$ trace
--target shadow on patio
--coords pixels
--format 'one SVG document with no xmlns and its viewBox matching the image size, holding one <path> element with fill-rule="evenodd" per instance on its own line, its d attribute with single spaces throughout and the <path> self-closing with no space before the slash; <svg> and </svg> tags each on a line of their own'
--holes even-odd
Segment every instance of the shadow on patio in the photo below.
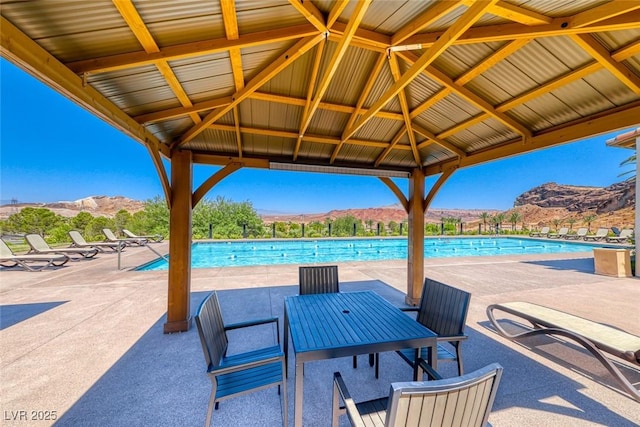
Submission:
<svg viewBox="0 0 640 427">
<path fill-rule="evenodd" d="M 57 421 L 60 426 L 92 425 L 125 426 L 137 425 L 200 426 L 204 423 L 211 383 L 205 373 L 205 364 L 196 328 L 184 333 L 164 335 L 162 329 L 164 321 L 163 316 Z M 593 423 L 621 426 L 634 426 L 635 422 L 585 393 L 582 382 L 563 375 L 550 367 L 555 363 L 571 368 L 561 354 L 552 358 L 549 367 L 528 357 L 526 348 L 522 353 L 501 343 L 501 339 L 486 328 L 484 322 L 477 322 L 478 328 L 467 326 L 469 337 L 463 348 L 466 373 L 496 361 L 505 367 L 504 375 L 490 420 L 494 426 L 519 425 L 572 425 Z M 362 355 L 357 369 L 352 369 L 350 357 L 310 363 L 305 366 L 304 426 L 326 426 L 330 425 L 332 377 L 333 371 L 340 371 L 357 401 L 386 395 L 391 381 L 408 381 L 411 377 L 411 369 L 394 353 L 383 353 L 380 358 L 381 375 L 378 381 Z M 281 329 L 285 296 L 297 294 L 297 286 L 277 286 L 218 291 L 226 323 L 276 315 L 281 317 Z M 219 411 L 214 411 L 212 424 L 224 426 L 281 426 L 280 398 L 274 387 L 221 402 Z M 272 330 L 267 326 L 264 330 L 250 328 L 230 336 L 230 353 L 274 341 Z M 403 306 L 404 293 L 376 280 L 340 283 L 343 292 L 372 289 L 395 305 Z M 293 419 L 292 415 L 294 386 L 293 367 L 290 362 L 288 383 L 290 424 Z M 537 342 L 532 354 L 542 354 L 549 359 L 548 347 L 562 345 L 555 342 Z M 193 292 L 191 306 L 193 314 L 208 292 Z M 445 377 L 455 376 L 455 363 L 441 363 L 440 368 Z M 599 379 L 599 369 L 585 369 L 586 374 L 598 374 L 596 381 L 608 383 L 608 379 Z M 580 357 L 580 352 L 570 348 L 574 359 Z M 584 366 L 581 359 L 575 363 Z"/>
</svg>

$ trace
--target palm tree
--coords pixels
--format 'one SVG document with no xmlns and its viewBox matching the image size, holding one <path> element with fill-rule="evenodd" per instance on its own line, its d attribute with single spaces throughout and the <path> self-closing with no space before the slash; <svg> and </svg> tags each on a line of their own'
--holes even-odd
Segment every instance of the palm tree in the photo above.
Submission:
<svg viewBox="0 0 640 427">
<path fill-rule="evenodd" d="M 555 218 L 552 222 L 554 225 L 556 233 L 557 232 L 560 225 L 562 225 L 563 221 L 561 219 Z"/>
<path fill-rule="evenodd" d="M 635 153 L 620 163 L 620 166 L 635 165 L 636 161 L 636 155 Z M 631 179 L 635 178 L 635 168 L 633 168 L 618 175 L 619 177 L 631 174 L 634 174 L 627 179 Z"/>
<path fill-rule="evenodd" d="M 577 219 L 573 217 L 570 217 L 566 220 L 568 224 L 569 222 L 570 228 L 572 231 L 573 226 L 577 221 Z"/>
<path fill-rule="evenodd" d="M 487 230 L 487 222 L 489 221 L 490 217 L 489 213 L 487 212 L 482 212 L 480 216 L 480 218 L 483 222 L 484 228 L 484 232 L 488 231 Z"/>
<path fill-rule="evenodd" d="M 522 216 L 521 215 L 519 212 L 515 211 L 514 211 L 510 214 L 509 219 L 509 221 L 512 225 L 512 231 L 515 231 L 516 229 L 516 223 L 520 221 Z"/>
<path fill-rule="evenodd" d="M 588 232 L 590 232 L 591 223 L 597 219 L 597 216 L 593 214 L 588 214 L 583 217 L 583 221 L 587 223 L 588 225 Z"/>
<path fill-rule="evenodd" d="M 501 225 L 505 220 L 505 214 L 501 212 L 501 213 L 496 214 L 493 218 L 493 221 L 496 227 L 496 233 L 499 233 L 500 231 Z"/>
</svg>

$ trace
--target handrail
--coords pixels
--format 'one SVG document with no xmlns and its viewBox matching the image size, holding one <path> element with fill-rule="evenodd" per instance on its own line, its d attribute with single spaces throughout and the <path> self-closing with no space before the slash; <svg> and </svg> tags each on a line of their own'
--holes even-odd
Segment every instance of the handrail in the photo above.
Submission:
<svg viewBox="0 0 640 427">
<path fill-rule="evenodd" d="M 163 258 L 166 262 L 169 262 L 168 258 L 157 251 L 147 244 L 146 244 L 142 247 L 146 247 L 159 257 Z M 118 246 L 118 270 L 121 270 L 121 258 L 122 248 L 125 244 L 121 244 L 119 245 Z"/>
</svg>

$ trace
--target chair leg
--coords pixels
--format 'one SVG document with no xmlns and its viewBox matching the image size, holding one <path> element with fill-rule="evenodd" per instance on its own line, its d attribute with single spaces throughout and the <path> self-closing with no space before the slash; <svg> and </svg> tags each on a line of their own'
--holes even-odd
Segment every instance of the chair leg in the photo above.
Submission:
<svg viewBox="0 0 640 427">
<path fill-rule="evenodd" d="M 214 406 L 214 401 L 215 403 L 215 408 L 218 409 L 218 402 L 215 402 L 215 390 L 212 390 L 212 392 L 209 401 L 206 420 L 205 425 L 205 427 L 209 427 L 211 422 L 213 408 Z"/>
<path fill-rule="evenodd" d="M 283 403 L 282 402 L 283 427 L 288 427 L 288 406 L 287 393 L 286 364 L 284 360 L 282 362 L 282 395 L 283 395 L 282 399 Z M 279 393 L 280 391 L 280 385 L 278 385 Z"/>
<path fill-rule="evenodd" d="M 463 375 L 463 363 L 461 351 L 461 346 L 459 342 L 457 346 L 456 344 L 456 353 L 458 368 L 458 375 L 461 376 Z"/>
<path fill-rule="evenodd" d="M 357 356 L 353 356 L 353 368 L 356 369 L 357 367 Z"/>
<path fill-rule="evenodd" d="M 379 359 L 379 353 L 376 353 L 375 356 L 375 362 L 374 360 L 375 366 L 375 378 L 378 379 L 379 379 L 379 364 L 380 366 Z"/>
</svg>

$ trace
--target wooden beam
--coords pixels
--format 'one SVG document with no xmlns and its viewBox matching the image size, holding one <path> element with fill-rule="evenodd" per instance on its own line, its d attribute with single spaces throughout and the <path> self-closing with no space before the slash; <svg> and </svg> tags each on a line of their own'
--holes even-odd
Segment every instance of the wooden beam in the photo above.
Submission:
<svg viewBox="0 0 640 427">
<path fill-rule="evenodd" d="M 400 29 L 391 37 L 391 45 L 394 46 L 398 45 L 411 36 L 421 31 L 428 26 L 453 10 L 467 3 L 466 1 L 440 1 L 442 2 L 437 2 Z"/>
<path fill-rule="evenodd" d="M 269 169 L 269 161 L 265 159 L 248 158 L 246 157 L 241 158 L 230 156 L 223 156 L 194 152 L 192 156 L 194 164 L 200 164 L 218 166 L 225 166 L 232 163 L 236 163 L 240 164 L 244 167 L 263 169 Z"/>
<path fill-rule="evenodd" d="M 417 305 L 420 300 L 424 278 L 424 220 L 425 212 L 423 203 L 425 187 L 425 175 L 421 168 L 415 168 L 409 178 L 408 223 L 408 245 L 407 268 L 407 294 L 404 302 L 410 305 Z"/>
<path fill-rule="evenodd" d="M 238 110 L 237 106 L 233 108 L 235 134 L 237 146 L 238 157 L 242 158 L 243 154 L 242 149 L 242 137 L 240 129 L 240 122 Z"/>
<path fill-rule="evenodd" d="M 229 105 L 232 101 L 232 96 L 226 96 L 226 97 L 209 100 L 194 104 L 190 107 L 178 107 L 135 116 L 134 120 L 140 124 L 144 124 L 174 119 L 180 117 L 188 115 L 195 112 L 210 110 L 223 106 Z"/>
<path fill-rule="evenodd" d="M 427 196 L 424 200 L 424 211 L 427 211 L 435 196 L 438 192 L 442 186 L 451 176 L 455 172 L 456 168 L 452 167 L 453 168 L 446 169 L 440 176 L 434 184 L 430 190 Z"/>
<path fill-rule="evenodd" d="M 378 167 L 391 151 L 391 150 L 395 148 L 397 144 L 407 131 L 407 127 L 403 127 L 399 129 L 399 130 L 388 145 L 378 157 L 373 166 Z"/>
<path fill-rule="evenodd" d="M 380 180 L 394 193 L 406 212 L 409 213 L 409 208 L 408 201 L 401 189 L 388 177 L 379 177 Z"/>
<path fill-rule="evenodd" d="M 455 45 L 510 41 L 523 38 L 532 39 L 546 37 L 554 37 L 590 33 L 636 29 L 640 26 L 640 11 L 634 11 L 586 26 L 580 27 L 574 27 L 570 25 L 571 17 L 554 18 L 550 24 L 531 26 L 516 23 L 484 26 L 471 28 L 453 43 Z M 444 34 L 443 31 L 429 33 L 417 34 L 405 40 L 405 44 L 422 44 L 424 49 L 436 43 Z"/>
<path fill-rule="evenodd" d="M 519 39 L 507 43 L 487 57 L 478 62 L 477 64 L 462 75 L 455 79 L 454 83 L 458 85 L 464 85 L 500 62 L 523 47 L 532 40 L 530 39 Z"/>
<path fill-rule="evenodd" d="M 86 73 L 91 74 L 140 67 L 154 64 L 158 61 L 171 61 L 225 52 L 235 47 L 239 49 L 292 40 L 317 35 L 317 30 L 309 24 L 295 26 L 247 34 L 231 41 L 226 38 L 207 40 L 166 47 L 155 53 L 149 53 L 142 51 L 120 54 L 99 58 L 70 62 L 66 64 L 73 72 L 80 74 Z"/>
<path fill-rule="evenodd" d="M 481 113 L 476 115 L 445 130 L 437 134 L 437 138 L 444 139 L 456 134 L 463 130 L 482 122 L 490 118 L 489 114 L 485 113 Z"/>
<path fill-rule="evenodd" d="M 5 18 L 0 15 L 0 54 L 7 59 L 27 72 L 88 111 L 145 146 L 151 151 L 158 151 L 167 157 L 171 156 L 167 146 L 159 141 L 154 135 L 92 87 L 83 83 L 83 79 L 74 73 L 27 36 Z"/>
<path fill-rule="evenodd" d="M 448 96 L 451 92 L 451 89 L 447 88 L 443 88 L 426 100 L 412 111 L 411 110 L 410 116 L 412 119 L 418 116 L 429 108 Z"/>
<path fill-rule="evenodd" d="M 192 207 L 193 209 L 206 194 L 210 190 L 223 179 L 244 166 L 244 163 L 240 162 L 230 162 L 220 169 L 213 174 L 206 180 L 193 192 L 192 199 Z"/>
<path fill-rule="evenodd" d="M 362 110 L 362 106 L 369 95 L 382 69 L 385 62 L 385 54 L 381 53 L 369 75 L 369 77 L 362 91 L 354 109 L 351 114 L 347 123 L 345 129 L 349 128 L 355 121 Z M 335 148 L 330 159 L 330 163 L 333 164 L 338 154 L 346 142 L 342 136 L 340 143 Z"/>
<path fill-rule="evenodd" d="M 440 137 L 435 135 L 427 130 L 418 125 L 414 125 L 414 130 L 430 140 L 442 147 L 450 151 L 456 155 L 461 158 L 466 157 L 466 152 L 454 145 L 448 142 Z"/>
<path fill-rule="evenodd" d="M 636 75 L 628 68 L 613 59 L 610 52 L 591 35 L 576 35 L 571 37 L 573 41 L 588 53 L 607 70 L 634 92 L 640 96 L 640 78 Z"/>
<path fill-rule="evenodd" d="M 303 122 L 300 129 L 300 135 L 304 135 L 319 104 L 329 86 L 334 75 L 346 51 L 349 47 L 352 38 L 367 10 L 372 0 L 359 0 L 356 4 L 353 12 L 333 55 L 330 60 L 319 84 L 315 95 L 309 107 L 306 117 L 303 118 Z M 301 140 L 299 136 L 294 152 L 294 160 L 296 159 Z"/>
<path fill-rule="evenodd" d="M 299 41 L 273 61 L 253 78 L 243 89 L 235 93 L 232 98 L 233 100 L 229 105 L 215 109 L 204 118 L 202 122 L 189 129 L 177 142 L 174 146 L 179 146 L 193 139 L 203 131 L 211 124 L 217 120 L 245 99 L 251 94 L 277 74 L 296 60 L 323 39 L 325 35 L 320 35 L 307 37 Z"/>
<path fill-rule="evenodd" d="M 156 150 L 152 149 L 150 145 L 145 145 L 150 155 L 155 168 L 161 183 L 163 190 L 168 209 L 170 209 L 172 205 L 172 201 L 171 188 L 166 170 L 159 152 Z"/>
<path fill-rule="evenodd" d="M 631 43 L 627 45 L 622 47 L 611 53 L 612 58 L 619 62 L 623 60 L 627 59 L 635 55 L 640 54 L 640 40 Z"/>
<path fill-rule="evenodd" d="M 306 130 L 303 132 L 303 128 L 310 113 L 312 99 L 315 88 L 325 45 L 326 45 L 326 39 L 318 45 L 316 49 L 314 64 L 313 64 L 308 81 L 306 101 L 304 104 L 304 108 L 302 116 L 301 116 L 299 128 L 293 153 L 294 162 L 297 158 L 301 144 L 302 139 Z"/>
<path fill-rule="evenodd" d="M 359 28 L 355 33 L 350 44 L 353 46 L 381 52 L 386 52 L 386 49 L 390 46 L 391 40 L 390 36 L 370 30 Z M 337 21 L 332 27 L 329 37 L 330 41 L 338 42 L 345 30 L 347 24 Z"/>
<path fill-rule="evenodd" d="M 418 151 L 416 145 L 415 135 L 412 128 L 412 124 L 407 100 L 404 88 L 398 92 L 398 97 L 402 112 L 407 133 L 414 158 L 417 166 L 420 167 L 422 163 L 419 152 Z M 389 60 L 390 69 L 395 82 L 397 82 L 401 76 L 396 54 L 395 53 L 391 53 Z"/>
<path fill-rule="evenodd" d="M 168 292 L 167 297 L 167 317 L 163 328 L 165 333 L 183 332 L 189 330 L 191 325 L 190 305 L 191 253 L 192 228 L 191 224 L 192 212 L 192 166 L 191 151 L 178 151 L 173 154 L 171 170 L 172 196 L 172 203 L 169 216 L 170 225 L 169 250 Z"/>
<path fill-rule="evenodd" d="M 512 21 L 529 26 L 548 24 L 552 23 L 552 18 L 544 15 L 515 5 L 504 1 L 500 1 L 490 8 L 489 13 L 493 14 Z"/>
<path fill-rule="evenodd" d="M 524 145 L 519 139 L 491 148 L 467 155 L 464 159 L 449 160 L 428 166 L 424 169 L 427 175 L 438 174 L 451 167 L 456 166 L 462 168 L 477 165 L 491 161 L 550 147 L 559 144 L 576 141 L 585 138 L 635 126 L 637 126 L 640 115 L 640 100 L 620 107 L 550 128 L 534 136 Z"/>
<path fill-rule="evenodd" d="M 570 19 L 570 26 L 573 28 L 581 28 L 620 15 L 639 9 L 640 9 L 640 1 L 634 0 L 614 0 L 607 3 L 600 5 L 577 14 Z"/>
<path fill-rule="evenodd" d="M 441 38 L 434 43 L 425 53 L 421 55 L 405 73 L 388 89 L 384 93 L 356 123 L 345 132 L 346 138 L 350 137 L 368 121 L 376 113 L 394 97 L 401 90 L 412 81 L 459 37 L 466 31 L 479 19 L 485 14 L 487 8 L 496 3 L 496 0 L 488 1 L 477 1 L 445 31 Z"/>
<path fill-rule="evenodd" d="M 325 19 L 321 12 L 311 1 L 299 0 L 289 0 L 289 3 L 299 12 L 320 32 L 325 33 L 328 31 Z"/>
<path fill-rule="evenodd" d="M 327 19 L 327 28 L 331 28 L 340 16 L 345 8 L 349 4 L 349 0 L 335 0 L 334 5 L 331 10 Z"/>
</svg>

